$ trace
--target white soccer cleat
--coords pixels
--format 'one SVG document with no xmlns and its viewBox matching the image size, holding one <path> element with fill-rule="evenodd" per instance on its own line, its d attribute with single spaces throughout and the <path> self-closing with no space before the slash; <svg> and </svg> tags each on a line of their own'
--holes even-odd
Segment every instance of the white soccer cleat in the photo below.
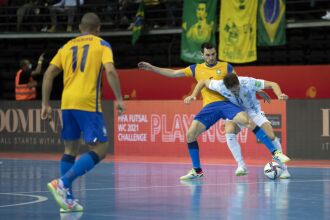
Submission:
<svg viewBox="0 0 330 220">
<path fill-rule="evenodd" d="M 83 212 L 83 206 L 78 203 L 78 200 L 74 199 L 75 200 L 69 199 L 67 199 L 68 209 L 66 209 L 60 208 L 60 212 L 62 213 L 77 212 Z"/>
<path fill-rule="evenodd" d="M 282 163 L 285 163 L 291 160 L 290 158 L 283 154 L 280 150 L 276 150 L 273 156 L 273 159 L 276 161 L 278 161 Z"/>
<path fill-rule="evenodd" d="M 196 172 L 194 168 L 192 169 L 185 175 L 180 177 L 180 180 L 187 180 L 201 178 L 204 176 L 203 171 L 202 171 L 198 173 Z"/>
<path fill-rule="evenodd" d="M 330 11 L 327 11 L 325 15 L 321 17 L 322 19 L 326 20 L 330 20 Z"/>
<path fill-rule="evenodd" d="M 282 179 L 287 179 L 291 178 L 291 176 L 289 172 L 288 173 L 288 169 L 284 169 L 281 174 L 279 178 Z"/>
<path fill-rule="evenodd" d="M 235 174 L 237 176 L 244 176 L 248 174 L 248 171 L 246 167 L 244 166 L 240 166 L 236 169 Z"/>
</svg>

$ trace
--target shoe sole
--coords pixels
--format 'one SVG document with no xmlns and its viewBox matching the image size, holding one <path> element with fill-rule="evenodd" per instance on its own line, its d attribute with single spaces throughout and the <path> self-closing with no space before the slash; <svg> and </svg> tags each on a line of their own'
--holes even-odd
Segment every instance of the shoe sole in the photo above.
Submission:
<svg viewBox="0 0 330 220">
<path fill-rule="evenodd" d="M 236 176 L 244 176 L 248 174 L 249 173 L 235 173 Z"/>
<path fill-rule="evenodd" d="M 200 176 L 196 176 L 192 178 L 187 178 L 189 177 L 185 178 L 180 177 L 179 179 L 182 180 L 190 180 L 199 179 L 204 177 L 204 175 Z"/>
<path fill-rule="evenodd" d="M 278 161 L 276 162 L 286 163 L 290 161 L 291 159 L 290 158 L 286 156 L 286 157 L 282 159 L 284 160 L 282 160 L 278 158 L 273 157 L 273 160 Z"/>
<path fill-rule="evenodd" d="M 47 186 L 48 189 L 57 203 L 60 207 L 61 208 L 64 210 L 67 210 L 66 204 L 65 206 L 59 198 L 58 199 L 58 194 L 57 194 L 55 189 L 53 187 L 51 183 L 48 183 Z"/>
<path fill-rule="evenodd" d="M 285 158 L 285 159 L 281 161 L 280 159 L 281 164 L 282 163 L 286 163 L 290 161 L 290 158 Z"/>
<path fill-rule="evenodd" d="M 278 178 L 283 179 L 290 179 L 292 177 L 290 176 L 281 176 Z"/>
<path fill-rule="evenodd" d="M 84 210 L 83 209 L 79 210 L 73 210 L 75 209 L 69 210 L 71 209 L 67 210 L 66 210 L 62 208 L 60 209 L 60 213 L 66 213 L 79 212 L 83 212 Z"/>
</svg>

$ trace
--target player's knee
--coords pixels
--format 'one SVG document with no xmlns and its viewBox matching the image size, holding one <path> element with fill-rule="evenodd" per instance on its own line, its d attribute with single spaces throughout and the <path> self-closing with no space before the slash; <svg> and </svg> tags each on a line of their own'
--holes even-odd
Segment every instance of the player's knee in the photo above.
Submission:
<svg viewBox="0 0 330 220">
<path fill-rule="evenodd" d="M 194 131 L 188 131 L 186 135 L 187 143 L 189 143 L 193 142 L 197 140 L 197 138 Z"/>
<path fill-rule="evenodd" d="M 98 156 L 100 161 L 104 159 L 106 157 L 108 150 L 108 144 L 109 146 L 108 142 L 103 142 L 105 143 L 98 143 L 97 145 L 93 146 L 92 145 L 93 150 Z"/>
<path fill-rule="evenodd" d="M 225 124 L 225 133 L 228 134 L 236 133 L 235 130 L 236 130 L 235 128 L 236 124 L 231 121 L 227 121 Z"/>
<path fill-rule="evenodd" d="M 250 125 L 250 121 L 246 113 L 245 112 L 241 112 L 235 116 L 234 121 L 237 122 L 245 127 L 248 127 L 249 129 Z"/>
</svg>

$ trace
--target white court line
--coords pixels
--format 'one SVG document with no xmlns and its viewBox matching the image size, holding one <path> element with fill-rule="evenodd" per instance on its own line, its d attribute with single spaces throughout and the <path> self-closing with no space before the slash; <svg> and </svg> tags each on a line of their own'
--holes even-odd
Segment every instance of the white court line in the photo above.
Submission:
<svg viewBox="0 0 330 220">
<path fill-rule="evenodd" d="M 142 186 L 122 187 L 118 187 L 98 188 L 94 188 L 77 190 L 73 190 L 74 192 L 89 191 L 96 191 L 117 190 L 127 190 L 142 189 L 163 188 L 178 188 L 182 187 L 185 188 L 186 186 L 182 184 L 178 185 L 162 185 L 156 186 L 158 185 L 152 186 Z M 226 183 L 203 183 L 203 180 L 196 180 L 201 183 L 200 186 L 231 186 L 234 184 L 249 185 L 266 183 L 270 182 L 274 182 L 272 180 L 256 182 L 246 182 Z M 312 180 L 300 180 L 284 179 L 290 181 L 290 183 L 298 183 L 319 182 L 330 182 L 330 179 L 322 179 L 316 180 L 318 179 Z M 50 192 L 48 191 L 34 191 L 32 192 L 25 192 L 5 193 L 0 193 L 0 195 L 3 194 L 14 194 L 35 193 L 41 193 Z M 277 182 L 277 183 L 281 183 L 281 180 Z"/>
<path fill-rule="evenodd" d="M 36 200 L 28 202 L 18 203 L 14 204 L 4 205 L 0 206 L 0 208 L 10 207 L 17 206 L 32 204 L 44 202 L 44 201 L 48 200 L 48 198 L 43 196 L 32 195 L 28 195 L 19 193 L 0 193 L 0 195 L 5 195 L 20 196 L 31 197 L 36 198 Z"/>
</svg>

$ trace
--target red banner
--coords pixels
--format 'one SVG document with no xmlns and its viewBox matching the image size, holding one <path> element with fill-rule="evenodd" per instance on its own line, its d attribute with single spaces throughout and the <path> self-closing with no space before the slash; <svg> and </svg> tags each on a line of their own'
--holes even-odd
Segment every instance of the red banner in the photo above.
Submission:
<svg viewBox="0 0 330 220">
<path fill-rule="evenodd" d="M 188 157 L 186 139 L 185 135 L 195 115 L 201 108 L 201 102 L 197 101 L 190 105 L 186 105 L 181 101 L 126 101 L 127 112 L 125 115 L 118 117 L 115 112 L 114 137 L 115 155 L 122 156 L 141 156 L 164 157 Z M 222 119 L 199 137 L 199 142 L 201 158 L 232 158 L 231 154 L 227 147 L 223 120 Z M 262 108 L 272 123 L 276 134 L 281 140 L 284 152 L 286 149 L 286 113 L 285 102 L 276 100 L 269 104 L 262 103 Z M 246 159 L 270 159 L 270 154 L 263 144 L 258 143 L 253 133 L 245 128 L 238 134 L 238 139 L 241 144 L 243 154 Z"/>
<path fill-rule="evenodd" d="M 329 88 L 330 80 L 330 65 L 316 65 L 314 66 L 263 66 L 241 67 L 234 67 L 237 73 L 241 76 L 247 76 L 277 82 L 281 87 L 284 93 L 288 94 L 289 98 L 295 99 L 312 98 L 330 98 L 330 92 Z M 185 96 L 191 92 L 194 87 L 196 82 L 193 78 L 169 78 L 147 71 L 135 69 L 129 70 L 118 70 L 121 83 L 122 90 L 127 99 L 136 100 L 180 100 Z M 105 81 L 103 88 L 104 99 L 113 99 L 113 95 L 111 89 Z M 269 92 L 272 98 L 276 98 L 272 92 Z"/>
</svg>

